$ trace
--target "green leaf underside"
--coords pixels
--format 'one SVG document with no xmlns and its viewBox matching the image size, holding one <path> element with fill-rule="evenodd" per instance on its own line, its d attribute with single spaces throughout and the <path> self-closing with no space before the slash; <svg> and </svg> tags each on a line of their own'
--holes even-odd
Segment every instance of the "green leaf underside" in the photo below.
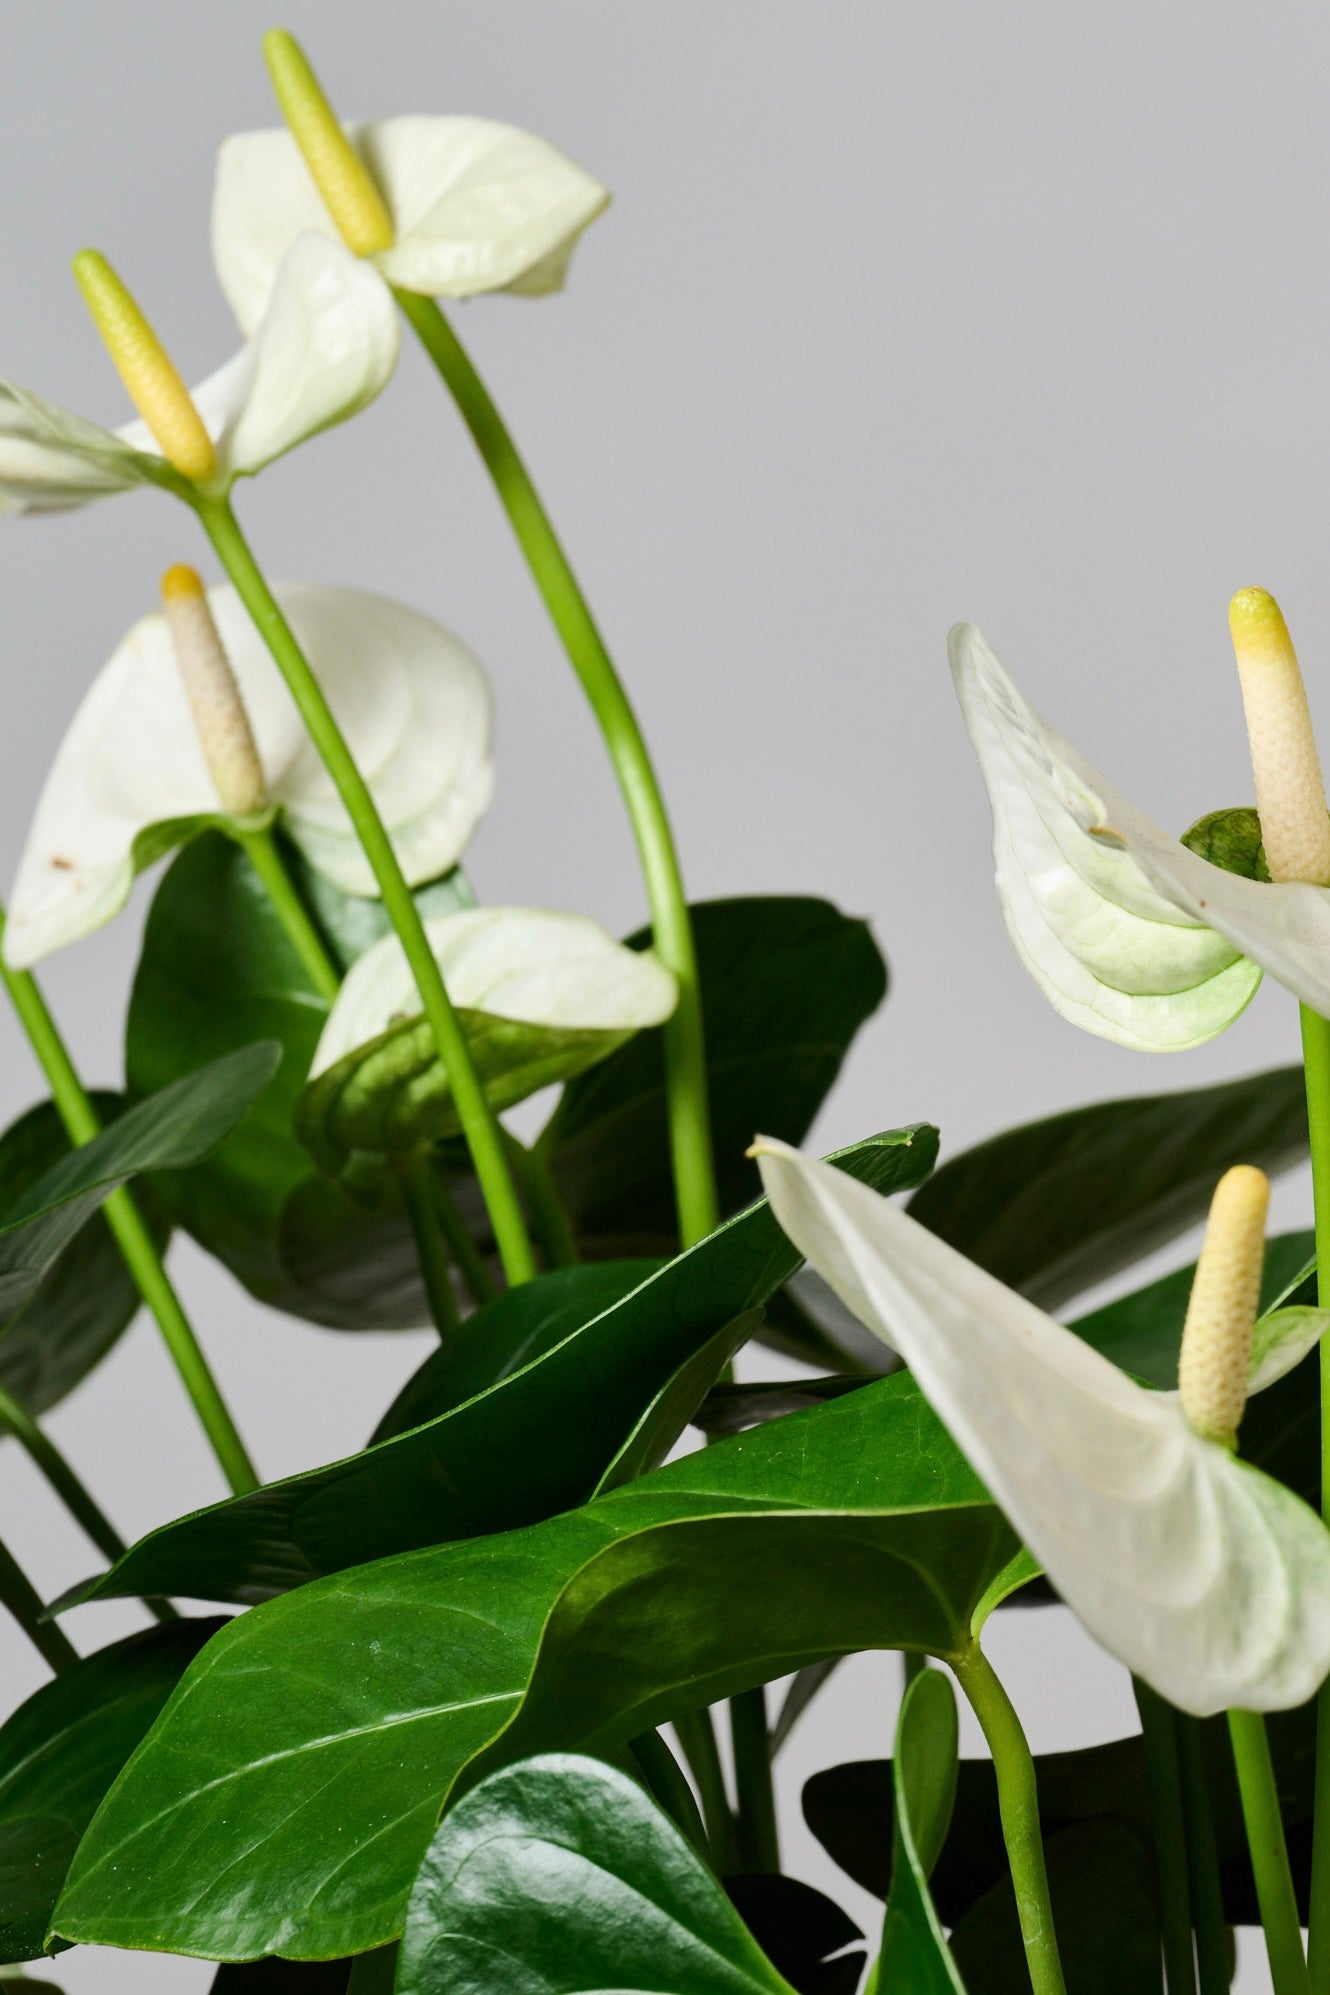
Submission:
<svg viewBox="0 0 1330 1995">
<path fill-rule="evenodd" d="M 452 1411 L 363 1453 L 191 1515 L 148 1535 L 80 1598 L 147 1593 L 252 1602 L 358 1563 L 428 1544 L 521 1526 L 586 1499 L 654 1397 L 680 1367 L 737 1317 L 758 1306 L 798 1262 L 763 1200 L 516 1373 Z M 919 1182 L 936 1154 L 936 1131 L 923 1127 L 886 1133 L 839 1154 L 834 1161 L 883 1192 Z M 568 1289 L 557 1274 L 538 1278 L 503 1303 L 509 1312 L 542 1314 L 542 1283 Z"/>
<path fill-rule="evenodd" d="M 1208 813 L 1195 822 L 1182 836 L 1181 844 L 1212 864 L 1234 875 L 1269 884 L 1270 876 L 1264 852 L 1259 815 L 1255 807 L 1233 807 Z"/>
<path fill-rule="evenodd" d="M 59 1255 L 116 1188 L 140 1171 L 184 1170 L 206 1156 L 234 1126 L 271 1079 L 280 1058 L 280 1047 L 270 1041 L 249 1045 L 190 1074 L 131 1108 L 89 1143 L 61 1158 L 28 1189 L 0 1224 L 0 1319 L 9 1317 L 28 1302 Z"/>
<path fill-rule="evenodd" d="M 0 1333 L 0 1384 L 33 1414 L 41 1414 L 60 1401 L 107 1355 L 136 1313 L 141 1298 L 103 1217 L 93 1217 L 63 1250 L 22 1309 Z M 0 1137 L 0 1213 L 12 1207 L 50 1167 L 69 1154 L 72 1147 L 53 1103 L 46 1101 L 29 1110 Z M 166 1248 L 170 1223 L 147 1185 L 140 1184 L 136 1196 L 159 1250 Z M 99 1121 L 106 1126 L 123 1114 L 126 1104 L 121 1095 L 98 1091 L 91 1099 Z"/>
<path fill-rule="evenodd" d="M 802 1142 L 860 1026 L 877 1009 L 886 991 L 886 969 L 867 924 L 816 898 L 772 896 L 701 902 L 691 907 L 707 1030 L 708 1076 L 714 1152 L 722 1212 L 734 1213 L 760 1193 L 757 1171 L 744 1154 L 757 1132 Z M 664 1088 L 663 1032 L 642 1033 L 589 1073 L 570 1084 L 540 1141 L 587 1251 L 599 1258 L 675 1252 L 677 1238 Z M 629 946 L 646 947 L 650 936 L 644 930 L 629 938 Z"/>
<path fill-rule="evenodd" d="M 1307 1123 L 1301 1066 L 1284 1068 L 1200 1090 L 1100 1103 L 1009 1130 L 944 1163 L 910 1202 L 911 1215 L 988 1271 L 1049 1311 L 1139 1259 L 1204 1216 L 1217 1179 L 1232 1163 L 1256 1164 L 1273 1174 L 1300 1160 L 1307 1152 Z"/>
<path fill-rule="evenodd" d="M 755 1942 L 719 1883 L 638 1786 L 608 1765 L 571 1755 L 550 1754 L 493 1774 L 448 1816 L 427 1853 L 412 1893 L 396 1982 L 397 1995 L 552 1995 L 552 1991 L 640 1991 L 640 1995 L 796 1995 Z"/>
<path fill-rule="evenodd" d="M 424 1015 L 400 1021 L 343 1057 L 306 1086 L 293 1107 L 296 1131 L 321 1169 L 336 1178 L 349 1171 L 354 1179 L 364 1169 L 360 1159 L 405 1155 L 459 1133 L 461 1123 L 430 1024 Z M 537 1025 L 459 1006 L 456 1014 L 490 1104 L 497 1112 L 513 1106 L 544 1087 L 567 1079 L 600 1062 L 633 1035 L 626 1031 Z"/>
<path fill-rule="evenodd" d="M 948 1676 L 928 1669 L 909 1685 L 899 1713 L 892 1770 L 894 1793 L 891 1887 L 885 1917 L 876 1986 L 886 1994 L 896 1988 L 914 1995 L 966 1995 L 929 1893 L 927 1881 L 946 1838 L 955 1797 L 958 1760 L 958 1724 L 955 1694 Z"/>
<path fill-rule="evenodd" d="M 842 1400 L 691 1455 L 584 1508 L 519 1532 L 436 1548 L 341 1573 L 239 1617 L 209 1647 L 111 1796 L 85 1842 L 55 1923 L 62 1936 L 231 1958 L 279 1952 L 303 1958 L 363 1951 L 399 1933 L 408 1889 L 449 1790 L 527 1754 L 549 1749 L 603 1751 L 683 1710 L 793 1671 L 820 1656 L 884 1646 L 953 1653 L 965 1645 L 975 1604 L 1015 1552 L 1015 1539 L 905 1373 Z M 234 1893 L 235 1865 L 244 1865 L 244 1903 Z"/>
<path fill-rule="evenodd" d="M 148 918 L 127 1021 L 126 1070 L 132 1092 L 149 1093 L 206 1060 L 259 1036 L 274 1037 L 286 1049 L 280 1075 L 233 1136 L 198 1171 L 162 1189 L 177 1220 L 260 1300 L 337 1329 L 417 1326 L 429 1318 L 411 1234 L 395 1173 L 379 1168 L 358 1185 L 355 1199 L 317 1170 L 291 1126 L 292 1107 L 304 1084 L 327 1014 L 243 850 L 220 833 L 206 833 L 179 855 L 158 885 Z M 335 957 L 346 962 L 383 933 L 380 904 L 341 895 L 304 865 L 285 842 L 282 850 Z M 458 874 L 416 893 L 422 911 L 441 914 L 470 903 L 470 891 Z"/>
<path fill-rule="evenodd" d="M 92 1655 L 41 1688 L 0 1726 L 0 1963 L 24 1961 L 41 1955 L 52 1911 L 77 1843 L 110 1783 L 155 1718 L 184 1669 L 221 1624 L 214 1620 L 183 1620 L 141 1632 Z"/>
</svg>

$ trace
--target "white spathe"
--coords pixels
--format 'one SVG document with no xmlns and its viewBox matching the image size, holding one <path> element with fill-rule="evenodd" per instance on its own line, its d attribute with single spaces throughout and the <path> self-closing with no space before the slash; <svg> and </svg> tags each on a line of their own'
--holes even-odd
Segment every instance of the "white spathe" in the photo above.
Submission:
<svg viewBox="0 0 1330 1995">
<path fill-rule="evenodd" d="M 312 232 L 293 239 L 273 275 L 269 297 L 245 346 L 227 364 L 190 392 L 217 451 L 217 472 L 204 488 L 210 494 L 225 494 L 237 477 L 252 474 L 305 439 L 356 414 L 379 394 L 392 374 L 400 339 L 398 315 L 375 274 L 340 245 Z M 114 432 L 101 428 L 12 383 L 0 379 L 0 512 L 65 508 L 144 484 L 169 482 L 171 474 L 146 424 L 137 420 Z"/>
<path fill-rule="evenodd" d="M 1266 971 L 1317 1012 L 1330 1015 L 1330 889 L 1303 883 L 1263 883 L 1234 876 L 1193 853 L 1119 795 L 1025 701 L 978 631 L 962 624 L 950 633 L 949 652 L 958 698 L 990 794 L 998 891 L 1007 931 L 1020 959 L 1053 1006 L 1071 1021 L 1128 1047 L 1150 1051 L 1183 1050 L 1215 1037 L 1243 1011 Z"/>
<path fill-rule="evenodd" d="M 4 938 L 4 959 L 23 969 L 110 919 L 127 900 L 141 856 L 135 847 L 151 827 L 179 822 L 179 842 L 221 811 L 185 693 L 166 619 L 159 612 L 138 621 L 94 680 L 61 744 L 42 793 L 16 878 Z M 459 640 L 426 616 L 386 599 L 341 587 L 293 582 L 274 589 L 371 790 L 410 885 L 432 880 L 455 864 L 489 803 L 493 786 L 490 689 L 481 665 Z M 372 897 L 377 884 L 334 786 L 308 737 L 289 690 L 234 590 L 228 584 L 208 591 L 208 600 L 251 723 L 271 802 L 311 864 L 347 893 Z"/>
<path fill-rule="evenodd" d="M 370 259 L 389 284 L 423 295 L 462 298 L 497 289 L 537 296 L 561 288 L 577 238 L 609 203 L 609 192 L 553 146 L 517 128 L 476 117 L 405 116 L 345 126 L 346 134 L 370 170 L 393 219 L 396 241 Z M 243 330 L 249 332 L 262 318 L 281 258 L 300 231 L 313 230 L 337 240 L 336 229 L 292 135 L 284 128 L 233 135 L 219 150 L 212 223 L 213 253 L 219 280 Z"/>
<path fill-rule="evenodd" d="M 783 1230 L 861 1322 L 903 1356 L 932 1407 L 1068 1603 L 1095 1638 L 1171 1703 L 1200 1717 L 1228 1709 L 1275 1710 L 1303 1704 L 1330 1670 L 1330 1533 L 1300 1497 L 1189 1427 L 1176 1395 L 1148 1391 L 1071 1333 L 869 1189 L 833 1168 L 765 1137 L 756 1146 L 764 1186 Z"/>
<path fill-rule="evenodd" d="M 453 1005 L 540 1027 L 629 1033 L 665 1022 L 677 1004 L 676 979 L 652 952 L 626 948 L 588 917 L 538 909 L 485 906 L 426 921 L 427 936 Z M 352 965 L 330 1013 L 310 1068 L 312 1079 L 401 1020 L 420 1015 L 423 1004 L 398 937 L 387 934 Z"/>
</svg>

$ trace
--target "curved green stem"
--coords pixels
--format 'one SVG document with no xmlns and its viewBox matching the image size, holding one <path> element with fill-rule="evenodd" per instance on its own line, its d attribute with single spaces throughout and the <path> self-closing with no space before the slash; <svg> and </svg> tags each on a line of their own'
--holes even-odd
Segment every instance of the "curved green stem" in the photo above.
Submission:
<svg viewBox="0 0 1330 1995">
<path fill-rule="evenodd" d="M 1040 1826 L 1035 1767 L 1021 1723 L 998 1677 L 976 1643 L 965 1656 L 950 1664 L 977 1717 L 989 1747 L 997 1784 L 1001 1820 L 1033 1995 L 1065 1995 L 1065 1985 L 1054 1930 Z"/>
<path fill-rule="evenodd" d="M 1168 1995 L 1195 1995 L 1196 1979 L 1193 1947 L 1190 1885 L 1175 1711 L 1140 1679 L 1133 1677 L 1133 1688 L 1141 1722 L 1146 1759 L 1159 1884 L 1165 1977 Z"/>
<path fill-rule="evenodd" d="M 570 1221 L 546 1158 L 538 1149 L 529 1147 L 505 1130 L 505 1142 L 516 1174 L 522 1186 L 534 1230 L 548 1268 L 566 1267 L 578 1264 L 580 1257 Z"/>
<path fill-rule="evenodd" d="M 434 1205 L 452 1261 L 463 1278 L 477 1308 L 494 1299 L 498 1292 L 491 1278 L 482 1255 L 454 1199 L 444 1166 L 440 1163 L 433 1177 L 433 1193 Z"/>
<path fill-rule="evenodd" d="M 1303 1949 L 1296 1896 L 1289 1867 L 1287 1849 L 1264 1719 L 1259 1713 L 1230 1711 L 1227 1715 L 1246 1831 L 1272 1980 L 1274 1995 L 1309 1995 L 1311 1983 Z"/>
<path fill-rule="evenodd" d="M 652 1731 L 640 1735 L 629 1742 L 629 1749 L 654 1800 L 709 1866 L 712 1861 L 710 1847 L 701 1815 L 689 1784 L 668 1746 L 658 1732 Z"/>
<path fill-rule="evenodd" d="M 1229 1995 L 1232 1943 L 1224 1911 L 1214 1819 L 1199 1721 L 1181 1712 L 1175 1716 L 1186 1831 L 1199 1995 Z"/>
<path fill-rule="evenodd" d="M 247 832 L 232 824 L 228 830 L 247 855 L 286 934 L 317 994 L 330 1003 L 336 1000 L 342 979 L 289 875 L 271 828 Z"/>
<path fill-rule="evenodd" d="M 53 1622 L 43 1620 L 44 1603 L 5 1544 L 0 1540 L 0 1605 L 7 1610 L 54 1673 L 58 1674 L 81 1660 L 77 1652 L 59 1627 Z"/>
<path fill-rule="evenodd" d="M 143 1300 L 155 1318 L 169 1352 L 233 1494 L 245 1494 L 259 1486 L 257 1474 L 136 1202 L 127 1188 L 121 1186 L 106 1199 L 102 1209 L 126 1265 Z M 81 1146 L 100 1133 L 100 1124 L 37 985 L 29 973 L 12 971 L 0 960 L 0 975 L 47 1080 L 55 1106 L 72 1144 Z"/>
<path fill-rule="evenodd" d="M 516 1286 L 537 1271 L 519 1200 L 506 1161 L 498 1123 L 485 1094 L 412 895 L 370 790 L 349 750 L 316 677 L 253 556 L 228 500 L 198 497 L 195 508 L 217 554 L 288 685 L 314 745 L 337 788 L 376 879 L 384 907 L 402 946 L 429 1021 L 486 1202 L 509 1283 Z"/>
<path fill-rule="evenodd" d="M 726 1792 L 724 1777 L 709 1709 L 701 1708 L 677 1716 L 673 1721 L 676 1736 L 697 1788 L 704 1822 L 717 1870 L 722 1877 L 733 1874 L 736 1868 L 735 1824 Z"/>
<path fill-rule="evenodd" d="M 1300 1007 L 1312 1171 L 1315 1230 L 1318 1267 L 1318 1299 L 1322 1307 L 1330 1306 L 1330 1023 L 1305 1006 Z M 1314 1995 L 1330 1995 L 1330 1685 L 1328 1681 L 1318 1693 L 1313 1828 L 1309 1899 L 1309 1971 Z M 1320 1354 L 1321 1491 L 1323 1516 L 1330 1522 L 1330 1350 L 1323 1339 Z"/>
<path fill-rule="evenodd" d="M 421 1150 L 399 1162 L 398 1167 L 426 1293 L 434 1323 L 442 1342 L 449 1342 L 460 1325 L 452 1287 L 450 1263 L 444 1242 L 434 1195 L 434 1179 L 428 1150 Z"/>
<path fill-rule="evenodd" d="M 765 1687 L 761 1685 L 732 1697 L 729 1706 L 741 1863 L 749 1871 L 774 1874 L 781 1869 Z"/>
<path fill-rule="evenodd" d="M 490 394 L 435 300 L 399 290 L 398 303 L 455 400 L 486 465 L 536 583 L 605 738 L 631 820 L 645 879 L 657 952 L 678 979 L 679 1003 L 664 1032 L 671 1145 L 682 1244 L 687 1248 L 713 1230 L 718 1222 L 701 999 L 692 926 L 677 854 L 658 781 L 636 717 L 575 576 L 524 463 Z"/>
</svg>

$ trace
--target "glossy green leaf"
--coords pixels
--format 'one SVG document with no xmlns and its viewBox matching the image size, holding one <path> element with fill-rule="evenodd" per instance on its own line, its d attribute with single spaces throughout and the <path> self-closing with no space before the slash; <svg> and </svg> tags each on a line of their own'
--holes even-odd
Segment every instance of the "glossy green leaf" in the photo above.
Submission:
<svg viewBox="0 0 1330 1995">
<path fill-rule="evenodd" d="M 481 1783 L 446 1817 L 425 1858 L 410 1899 L 397 1976 L 397 1995 L 586 1995 L 595 1990 L 634 1995 L 796 1995 L 763 1954 L 717 1880 L 638 1786 L 608 1765 L 569 1754 L 548 1754 L 500 1771 Z"/>
<path fill-rule="evenodd" d="M 911 1995 L 966 1995 L 929 1892 L 928 1879 L 946 1838 L 955 1798 L 958 1760 L 958 1723 L 955 1694 L 949 1677 L 936 1670 L 925 1670 L 907 1689 L 899 1714 L 892 1767 L 894 1798 L 891 1887 L 886 1909 L 876 1986 L 883 1991 L 909 1990 Z"/>
<path fill-rule="evenodd" d="M 292 1105 L 302 1088 L 327 1014 L 243 850 L 221 834 L 207 834 L 179 855 L 161 880 L 150 909 L 127 1022 L 126 1069 L 132 1091 L 148 1094 L 204 1061 L 260 1036 L 278 1039 L 286 1052 L 277 1082 L 206 1166 L 162 1190 L 176 1220 L 262 1301 L 322 1324 L 344 1329 L 405 1327 L 429 1320 L 412 1239 L 395 1175 L 386 1169 L 364 1176 L 353 1198 L 317 1170 L 291 1125 Z M 345 962 L 380 936 L 384 917 L 379 903 L 351 899 L 303 869 L 282 846 L 332 952 Z M 469 901 L 469 889 L 452 875 L 415 896 L 422 909 L 441 914 Z"/>
<path fill-rule="evenodd" d="M 78 1841 L 114 1777 L 151 1724 L 186 1666 L 221 1623 L 215 1620 L 182 1620 L 143 1631 L 89 1656 L 33 1694 L 0 1728 L 0 1962 L 26 1961 L 41 1955 L 52 1911 Z"/>
<path fill-rule="evenodd" d="M 28 1302 L 59 1255 L 116 1188 L 140 1172 L 184 1169 L 201 1161 L 234 1127 L 271 1080 L 281 1056 L 281 1048 L 269 1040 L 244 1047 L 189 1074 L 134 1106 L 87 1144 L 61 1158 L 28 1189 L 0 1222 L 0 1320 L 6 1319 Z"/>
<path fill-rule="evenodd" d="M 1015 1552 L 1015 1539 L 905 1373 L 842 1400 L 692 1454 L 583 1508 L 532 1527 L 357 1567 L 268 1603 L 226 1627 L 199 1661 L 90 1830 L 54 1924 L 63 1937 L 239 1957 L 277 1951 L 304 1958 L 363 1951 L 400 1933 L 407 1894 L 448 1792 L 514 1760 L 549 1749 L 601 1753 L 689 1708 L 784 1675 L 824 1655 L 899 1645 L 952 1654 L 967 1643 L 976 1606 Z"/>
<path fill-rule="evenodd" d="M 675 1371 L 735 1318 L 756 1307 L 796 1266 L 796 1254 L 762 1201 L 490 1389 L 428 1422 L 362 1453 L 190 1515 L 147 1536 L 80 1598 L 146 1593 L 245 1602 L 259 1600 L 341 1568 L 417 1547 L 529 1523 L 586 1499 L 652 1399 Z M 935 1153 L 936 1132 L 924 1127 L 887 1133 L 838 1154 L 835 1162 L 883 1191 L 918 1182 Z M 578 1281 L 555 1273 L 541 1277 L 504 1299 L 505 1337 L 520 1343 L 523 1315 L 538 1327 L 550 1321 L 543 1290 L 554 1285 L 562 1301 Z M 458 1344 L 460 1353 L 477 1334 L 473 1327 Z"/>
<path fill-rule="evenodd" d="M 113 1347 L 139 1308 L 140 1296 L 104 1219 L 95 1216 L 64 1249 L 23 1308 L 0 1333 L 0 1384 L 31 1412 L 41 1414 L 70 1392 Z M 50 1167 L 68 1155 L 72 1146 L 52 1102 L 45 1101 L 27 1112 L 0 1137 L 0 1212 L 10 1209 Z M 159 1249 L 165 1249 L 170 1224 L 148 1185 L 140 1184 L 136 1197 Z M 126 1103 L 121 1095 L 100 1092 L 91 1097 L 98 1119 L 106 1126 L 123 1114 Z"/>
<path fill-rule="evenodd" d="M 1004 1132 L 943 1164 L 909 1204 L 912 1216 L 995 1276 L 1050 1311 L 1158 1247 L 1204 1216 L 1221 1172 L 1241 1161 L 1275 1173 L 1299 1161 L 1308 1151 L 1302 1067 L 1288 1067 L 1206 1089 L 1099 1103 Z"/>
<path fill-rule="evenodd" d="M 759 1129 L 797 1143 L 806 1134 L 858 1029 L 880 1004 L 886 989 L 886 969 L 868 926 L 819 899 L 775 896 L 703 902 L 692 909 L 705 1014 L 714 1151 L 722 1212 L 734 1212 L 759 1193 L 758 1174 L 743 1154 Z M 577 1227 L 598 1256 L 672 1252 L 677 1240 L 664 1089 L 661 1031 L 643 1033 L 604 1063 L 569 1086 L 540 1141 Z M 644 931 L 629 939 L 632 946 L 646 946 Z"/>
<path fill-rule="evenodd" d="M 662 1464 L 691 1421 L 721 1371 L 760 1328 L 764 1312 L 758 1307 L 736 1318 L 679 1366 L 644 1410 L 597 1484 L 595 1496 L 630 1482 Z"/>
</svg>

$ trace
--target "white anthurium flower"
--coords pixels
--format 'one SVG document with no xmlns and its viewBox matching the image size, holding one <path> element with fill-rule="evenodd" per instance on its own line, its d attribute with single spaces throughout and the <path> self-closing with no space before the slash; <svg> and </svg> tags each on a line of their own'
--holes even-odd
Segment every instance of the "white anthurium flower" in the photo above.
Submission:
<svg viewBox="0 0 1330 1995">
<path fill-rule="evenodd" d="M 1178 1395 L 1149 1391 L 1063 1327 L 870 1190 L 835 1169 L 765 1137 L 755 1146 L 765 1189 L 784 1231 L 860 1320 L 906 1359 L 930 1403 L 1066 1601 L 1097 1640 L 1177 1707 L 1202 1717 L 1227 1709 L 1280 1710 L 1308 1701 L 1330 1669 L 1330 1533 L 1302 1499 L 1193 1427 Z"/>
<path fill-rule="evenodd" d="M 181 673 L 181 661 L 166 616 L 153 613 L 136 624 L 92 683 L 56 755 L 19 866 L 4 936 L 4 960 L 23 969 L 110 919 L 127 900 L 136 872 L 226 813 Z M 275 590 L 371 791 L 410 885 L 432 880 L 456 863 L 491 798 L 491 693 L 482 667 L 461 642 L 427 616 L 383 598 L 341 587 L 293 582 Z M 234 676 L 262 773 L 254 800 L 279 811 L 286 829 L 312 865 L 346 893 L 370 897 L 378 888 L 347 814 L 310 740 L 286 684 L 232 587 L 208 590 L 207 606 Z"/>
<path fill-rule="evenodd" d="M 268 297 L 245 345 L 229 362 L 192 391 L 191 398 L 214 449 L 214 460 L 196 486 L 207 496 L 222 495 L 239 476 L 251 475 L 304 440 L 360 411 L 380 393 L 393 372 L 400 340 L 397 312 L 373 273 L 344 247 L 317 232 L 294 237 L 274 271 Z M 18 512 L 66 508 L 145 484 L 178 485 L 178 480 L 147 424 L 139 419 L 115 431 L 99 427 L 15 384 L 0 379 L 0 510 Z"/>
<path fill-rule="evenodd" d="M 628 949 L 587 916 L 537 909 L 485 906 L 427 920 L 425 930 L 454 1006 L 540 1029 L 625 1036 L 666 1021 L 677 1004 L 676 979 L 653 952 Z M 352 964 L 325 1025 L 310 1071 L 312 1080 L 398 1023 L 420 1015 L 421 999 L 398 937 L 389 933 Z"/>
<path fill-rule="evenodd" d="M 535 296 L 561 289 L 577 239 L 610 202 L 609 192 L 553 146 L 512 126 L 470 116 L 403 116 L 342 127 L 378 187 L 391 218 L 393 241 L 367 258 L 390 285 L 426 296 L 464 298 L 495 290 Z M 262 320 L 282 257 L 303 230 L 341 238 L 291 131 L 276 129 L 233 135 L 220 147 L 212 219 L 213 254 L 221 287 L 246 333 Z"/>
<path fill-rule="evenodd" d="M 1330 1014 L 1330 890 L 1303 878 L 1247 879 L 1214 865 L 1169 835 L 1112 789 L 1024 700 L 978 631 L 963 624 L 951 632 L 949 650 L 958 696 L 991 798 L 998 891 L 1008 934 L 1022 962 L 1055 1008 L 1069 1020 L 1128 1047 L 1149 1051 L 1182 1050 L 1214 1037 L 1242 1013 L 1266 971 L 1319 1014 Z M 1268 848 L 1272 809 L 1257 766 L 1258 795 Z M 1279 613 L 1263 592 L 1247 591 L 1268 610 Z M 1259 745 L 1248 698 L 1253 750 Z"/>
</svg>

